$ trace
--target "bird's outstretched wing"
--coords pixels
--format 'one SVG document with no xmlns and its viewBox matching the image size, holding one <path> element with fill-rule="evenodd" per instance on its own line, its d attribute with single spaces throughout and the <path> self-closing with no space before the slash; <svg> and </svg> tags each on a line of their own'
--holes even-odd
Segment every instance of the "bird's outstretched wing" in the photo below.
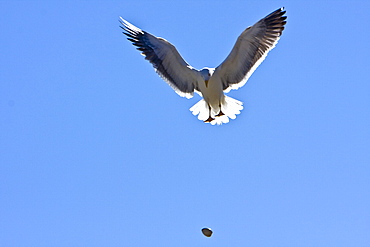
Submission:
<svg viewBox="0 0 370 247">
<path fill-rule="evenodd" d="M 158 74 L 182 97 L 191 98 L 193 95 L 194 89 L 197 89 L 197 79 L 200 75 L 199 71 L 191 67 L 181 56 L 174 46 L 163 38 L 156 37 L 136 27 L 122 18 L 120 17 L 121 27 L 124 31 L 123 33 L 129 37 L 128 40 L 132 42 L 146 59 L 151 63 Z"/>
<path fill-rule="evenodd" d="M 215 71 L 220 77 L 222 81 L 224 91 L 228 92 L 232 89 L 238 89 L 244 85 L 254 71 L 266 57 L 269 51 L 275 47 L 284 29 L 286 16 L 282 16 L 287 12 L 282 8 L 273 12 L 252 26 L 247 28 L 238 38 L 231 52 L 221 65 L 218 66 Z"/>
</svg>

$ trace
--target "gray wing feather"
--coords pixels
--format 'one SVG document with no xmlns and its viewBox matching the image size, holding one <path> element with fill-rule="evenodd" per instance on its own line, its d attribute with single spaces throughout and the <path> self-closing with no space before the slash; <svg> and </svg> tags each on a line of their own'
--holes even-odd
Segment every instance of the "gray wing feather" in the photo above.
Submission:
<svg viewBox="0 0 370 247">
<path fill-rule="evenodd" d="M 164 39 L 157 37 L 138 28 L 121 18 L 121 27 L 124 31 L 123 33 L 128 36 L 128 40 L 132 42 L 137 48 L 153 66 L 156 72 L 182 97 L 191 98 L 193 95 L 194 89 L 197 89 L 197 78 L 200 76 L 199 71 L 191 67 L 181 56 L 173 45 Z"/>
<path fill-rule="evenodd" d="M 270 50 L 275 47 L 284 29 L 286 16 L 282 16 L 287 12 L 282 8 L 273 12 L 252 26 L 247 28 L 238 38 L 237 41 L 229 55 L 222 64 L 217 67 L 215 71 L 221 78 L 223 85 L 223 89 L 226 93 L 232 89 L 238 89 L 244 85 L 255 70 L 265 58 Z"/>
</svg>

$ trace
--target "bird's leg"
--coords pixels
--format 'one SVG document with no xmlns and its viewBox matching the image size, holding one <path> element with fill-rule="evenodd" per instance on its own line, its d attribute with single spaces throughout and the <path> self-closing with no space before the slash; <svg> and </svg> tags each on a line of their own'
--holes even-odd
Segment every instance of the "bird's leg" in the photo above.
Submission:
<svg viewBox="0 0 370 247">
<path fill-rule="evenodd" d="M 222 111 L 221 108 L 221 102 L 219 105 L 220 110 L 218 114 L 215 116 L 218 117 L 225 115 Z"/>
<path fill-rule="evenodd" d="M 211 117 L 211 108 L 208 104 L 209 110 L 209 118 L 203 122 L 206 122 L 204 123 L 208 122 L 212 122 L 214 119 L 215 121 L 215 119 Z"/>
</svg>

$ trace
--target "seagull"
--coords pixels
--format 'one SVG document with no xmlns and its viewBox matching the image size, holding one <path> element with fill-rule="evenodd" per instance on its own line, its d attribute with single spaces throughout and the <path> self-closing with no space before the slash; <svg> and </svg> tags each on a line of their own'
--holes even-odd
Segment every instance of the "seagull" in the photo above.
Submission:
<svg viewBox="0 0 370 247">
<path fill-rule="evenodd" d="M 181 56 L 175 47 L 171 43 L 164 39 L 153 35 L 137 27 L 120 17 L 120 21 L 123 32 L 133 44 L 141 53 L 153 66 L 155 70 L 174 90 L 180 97 L 192 98 L 195 91 L 203 98 L 189 109 L 194 116 L 198 115 L 198 119 L 211 125 L 229 123 L 229 119 L 235 119 L 237 114 L 243 109 L 243 103 L 240 101 L 227 96 L 223 93 L 227 93 L 232 89 L 238 89 L 246 84 L 248 79 L 265 58 L 270 50 L 274 48 L 280 38 L 286 22 L 286 18 L 284 8 L 279 8 L 253 25 L 245 29 L 238 38 L 233 48 L 227 58 L 217 68 L 205 68 L 198 70 L 189 65 Z"/>
</svg>

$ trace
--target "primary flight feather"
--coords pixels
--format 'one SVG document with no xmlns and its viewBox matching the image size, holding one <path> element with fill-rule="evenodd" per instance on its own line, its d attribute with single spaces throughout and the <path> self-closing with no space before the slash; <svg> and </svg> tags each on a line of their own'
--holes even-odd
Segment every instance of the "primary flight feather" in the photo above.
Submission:
<svg viewBox="0 0 370 247">
<path fill-rule="evenodd" d="M 138 28 L 122 18 L 120 18 L 121 26 L 128 38 L 153 66 L 155 70 L 181 97 L 192 98 L 195 91 L 204 98 L 189 109 L 194 115 L 198 115 L 198 119 L 213 125 L 225 123 L 229 122 L 229 118 L 235 119 L 237 114 L 243 109 L 242 102 L 241 102 L 223 94 L 233 89 L 237 89 L 243 86 L 254 71 L 265 58 L 270 50 L 275 47 L 284 29 L 286 22 L 286 18 L 284 9 L 280 8 L 246 29 L 242 33 L 238 38 L 232 50 L 226 59 L 216 68 L 205 68 L 198 70 L 190 66 L 181 56 L 175 47 L 165 39 L 157 37 Z"/>
</svg>

